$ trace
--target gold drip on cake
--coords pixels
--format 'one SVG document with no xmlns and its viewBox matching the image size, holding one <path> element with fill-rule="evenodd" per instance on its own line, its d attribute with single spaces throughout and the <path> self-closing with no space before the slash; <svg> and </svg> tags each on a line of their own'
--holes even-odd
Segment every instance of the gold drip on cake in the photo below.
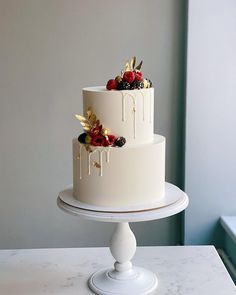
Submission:
<svg viewBox="0 0 236 295">
<path fill-rule="evenodd" d="M 140 92 L 142 96 L 143 110 L 143 121 L 145 121 L 145 101 L 144 94 L 140 88 Z"/>
<path fill-rule="evenodd" d="M 82 149 L 82 145 L 80 145 L 79 148 L 79 156 L 76 158 L 79 159 L 79 176 L 81 180 L 82 178 L 82 162 L 81 155 Z"/>
<path fill-rule="evenodd" d="M 150 92 L 149 94 L 149 103 L 150 107 L 149 114 L 149 123 L 152 123 L 152 96 Z"/>
<path fill-rule="evenodd" d="M 79 178 L 82 179 L 82 148 L 84 147 L 87 153 L 87 175 L 91 175 L 91 166 L 95 167 L 95 168 L 99 169 L 99 176 L 102 176 L 103 174 L 103 159 L 102 154 L 105 153 L 105 159 L 106 163 L 109 163 L 110 157 L 110 149 L 109 147 L 103 148 L 99 147 L 99 148 L 92 149 L 91 146 L 82 144 L 79 144 L 79 155 L 77 156 L 77 160 L 79 160 Z M 92 160 L 92 155 L 96 153 L 98 153 L 98 161 L 95 161 L 93 158 Z"/>
<path fill-rule="evenodd" d="M 136 136 L 136 125 L 137 101 L 137 96 L 136 98 L 137 93 L 133 95 L 129 93 L 124 93 L 126 92 L 121 91 L 122 97 L 122 121 L 125 122 L 126 120 L 126 97 L 130 97 L 132 100 L 133 105 L 132 109 L 133 115 L 133 137 L 135 140 Z M 147 110 L 148 108 L 148 100 L 146 100 L 145 97 L 145 92 L 143 92 L 140 88 L 139 92 L 142 97 L 142 117 L 143 123 L 145 120 L 145 105 L 147 105 Z M 152 94 L 153 93 L 149 92 L 149 123 L 152 123 Z"/>
<path fill-rule="evenodd" d="M 136 138 L 136 96 L 129 93 L 127 93 L 121 92 L 122 96 L 122 121 L 126 122 L 125 111 L 125 99 L 126 97 L 130 97 L 132 99 L 133 107 L 133 137 Z"/>
</svg>

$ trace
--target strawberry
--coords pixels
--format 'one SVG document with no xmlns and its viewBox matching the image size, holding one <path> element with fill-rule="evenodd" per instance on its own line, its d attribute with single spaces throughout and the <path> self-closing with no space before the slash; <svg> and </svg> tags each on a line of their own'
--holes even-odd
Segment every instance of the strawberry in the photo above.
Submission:
<svg viewBox="0 0 236 295">
<path fill-rule="evenodd" d="M 135 79 L 135 73 L 132 71 L 126 71 L 125 73 L 124 71 L 123 77 L 123 81 L 128 82 L 130 85 Z"/>
<path fill-rule="evenodd" d="M 115 79 L 110 79 L 107 83 L 106 87 L 108 91 L 109 90 L 117 89 L 118 83 Z"/>
</svg>

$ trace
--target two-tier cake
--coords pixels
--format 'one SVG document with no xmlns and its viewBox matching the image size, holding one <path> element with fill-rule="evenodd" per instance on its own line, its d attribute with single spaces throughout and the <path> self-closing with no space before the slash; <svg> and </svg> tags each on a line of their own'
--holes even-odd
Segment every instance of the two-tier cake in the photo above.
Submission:
<svg viewBox="0 0 236 295">
<path fill-rule="evenodd" d="M 153 131 L 154 121 L 154 89 L 150 80 L 144 79 L 140 70 L 142 63 L 135 67 L 136 57 L 126 63 L 124 71 L 114 79 L 108 81 L 107 86 L 83 88 L 83 104 L 84 116 L 76 115 L 85 130 L 78 138 L 73 139 L 73 193 L 75 198 L 81 202 L 90 205 L 123 209 L 141 207 L 147 209 L 152 207 L 164 196 L 165 178 L 165 138 L 159 135 L 155 135 Z"/>
</svg>

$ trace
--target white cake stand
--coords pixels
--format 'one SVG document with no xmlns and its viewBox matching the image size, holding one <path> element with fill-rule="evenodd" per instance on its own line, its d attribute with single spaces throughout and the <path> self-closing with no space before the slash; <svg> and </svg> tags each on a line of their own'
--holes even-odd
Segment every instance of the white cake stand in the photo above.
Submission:
<svg viewBox="0 0 236 295">
<path fill-rule="evenodd" d="M 138 267 L 133 267 L 130 261 L 134 255 L 136 250 L 136 240 L 134 235 L 129 226 L 129 222 L 138 222 L 159 219 L 174 215 L 185 209 L 188 205 L 189 200 L 187 195 L 177 187 L 169 183 L 166 183 L 165 196 L 161 202 L 154 204 L 154 208 L 142 210 L 139 208 L 134 211 L 130 211 L 131 208 L 126 209 L 125 212 L 114 212 L 110 207 L 108 212 L 106 208 L 93 206 L 88 208 L 88 206 L 79 202 L 73 198 L 72 188 L 69 188 L 59 193 L 57 201 L 59 208 L 68 213 L 79 217 L 96 221 L 111 222 L 116 222 L 117 226 L 110 240 L 110 250 L 112 255 L 116 261 L 113 268 L 99 270 L 92 275 L 89 280 L 89 286 L 91 290 L 100 295 L 128 295 L 132 294 L 139 295 L 145 295 L 150 293 L 157 287 L 158 283 L 156 275 L 150 271 L 146 269 Z"/>
</svg>

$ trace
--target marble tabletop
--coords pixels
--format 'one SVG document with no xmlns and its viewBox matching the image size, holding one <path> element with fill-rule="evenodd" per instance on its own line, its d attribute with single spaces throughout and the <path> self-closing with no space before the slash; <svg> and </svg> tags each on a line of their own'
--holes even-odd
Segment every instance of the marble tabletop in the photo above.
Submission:
<svg viewBox="0 0 236 295">
<path fill-rule="evenodd" d="M 61 295 L 85 295 L 94 294 L 87 288 L 87 281 L 90 275 L 98 269 L 111 266 L 114 262 L 108 248 L 68 248 L 64 249 L 42 249 L 20 250 L 0 250 L 0 295 L 42 295 L 54 294 Z M 158 288 L 151 294 L 164 295 L 236 295 L 236 288 L 213 246 L 166 246 L 164 247 L 138 247 L 135 256 L 132 261 L 136 266 L 144 267 L 156 273 L 158 277 L 159 283 Z"/>
</svg>

